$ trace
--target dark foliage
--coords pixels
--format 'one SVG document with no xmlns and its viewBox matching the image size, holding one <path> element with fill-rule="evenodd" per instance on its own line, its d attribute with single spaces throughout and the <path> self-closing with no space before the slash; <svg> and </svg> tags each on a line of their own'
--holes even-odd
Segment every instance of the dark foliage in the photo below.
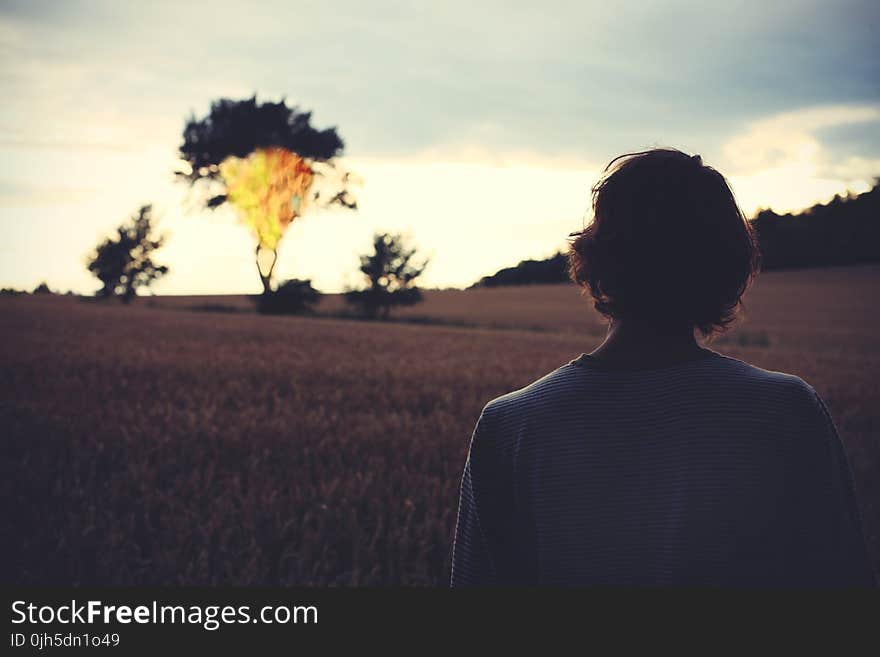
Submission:
<svg viewBox="0 0 880 657">
<path fill-rule="evenodd" d="M 353 182 L 350 172 L 340 168 L 334 158 L 342 153 L 344 144 L 334 128 L 319 130 L 311 126 L 311 112 L 300 112 L 297 107 L 288 107 L 285 101 L 259 103 L 255 96 L 244 100 L 220 99 L 212 103 L 210 112 L 202 118 L 190 117 L 185 126 L 178 156 L 189 165 L 189 170 L 174 173 L 191 187 L 202 187 L 202 203 L 213 210 L 227 201 L 226 189 L 220 177 L 220 164 L 228 157 L 246 157 L 258 149 L 274 147 L 286 149 L 307 160 L 314 175 L 324 177 L 325 189 L 312 187 L 311 202 L 323 207 L 338 206 L 354 210 L 358 205 L 349 188 Z M 272 280 L 277 251 L 258 244 L 256 250 L 257 265 L 265 296 L 272 296 Z M 274 308 L 291 305 L 289 292 L 267 301 L 259 307 Z M 264 268 L 261 262 L 261 252 L 271 257 L 271 264 Z M 304 296 L 306 307 L 310 303 Z"/>
<path fill-rule="evenodd" d="M 263 294 L 256 298 L 258 312 L 265 314 L 293 315 L 310 314 L 314 311 L 314 306 L 320 302 L 322 294 L 311 285 L 311 280 L 292 279 L 283 282 L 276 289 Z"/>
<path fill-rule="evenodd" d="M 164 237 L 152 237 L 152 205 L 147 204 L 141 207 L 131 220 L 118 228 L 116 237 L 107 239 L 99 245 L 90 257 L 88 268 L 102 283 L 102 288 L 95 294 L 100 297 L 118 296 L 126 303 L 137 294 L 137 289 L 148 286 L 169 271 L 167 266 L 155 264 L 152 259 L 153 251 L 161 247 Z"/>
<path fill-rule="evenodd" d="M 402 237 L 396 234 L 376 233 L 373 239 L 374 253 L 361 256 L 360 270 L 364 275 L 368 285 L 365 289 L 348 291 L 345 296 L 348 303 L 356 307 L 363 316 L 373 319 L 377 318 L 388 319 L 392 307 L 414 305 L 422 300 L 421 292 L 415 285 L 415 281 L 424 271 L 427 265 L 427 260 L 417 263 L 413 262 L 416 250 L 406 246 Z"/>
<path fill-rule="evenodd" d="M 818 204 L 799 213 L 779 215 L 771 210 L 762 210 L 752 221 L 761 247 L 763 270 L 773 269 L 858 263 L 880 261 L 880 180 L 870 190 L 861 194 L 844 197 L 836 196 L 827 204 Z"/>
<path fill-rule="evenodd" d="M 500 270 L 493 275 L 484 277 L 470 287 L 488 287 L 517 285 L 559 283 L 568 281 L 568 260 L 566 255 L 559 251 L 553 256 L 545 260 L 522 260 L 518 265 Z"/>
<path fill-rule="evenodd" d="M 53 294 L 52 290 L 51 290 L 46 282 L 42 282 L 33 290 L 32 294 L 38 295 L 45 294 Z"/>
<path fill-rule="evenodd" d="M 190 172 L 175 172 L 191 185 L 203 180 L 216 180 L 219 176 L 219 165 L 228 156 L 245 157 L 258 148 L 282 147 L 314 161 L 328 161 L 341 153 L 345 145 L 334 128 L 319 130 L 311 126 L 311 112 L 300 112 L 297 107 L 288 107 L 285 101 L 259 103 L 255 96 L 245 100 L 220 99 L 212 103 L 210 113 L 201 119 L 191 116 L 185 126 L 179 156 L 191 166 Z M 328 202 L 354 207 L 354 202 L 344 189 Z M 219 194 L 207 199 L 207 207 L 217 207 L 226 200 L 225 195 Z"/>
</svg>

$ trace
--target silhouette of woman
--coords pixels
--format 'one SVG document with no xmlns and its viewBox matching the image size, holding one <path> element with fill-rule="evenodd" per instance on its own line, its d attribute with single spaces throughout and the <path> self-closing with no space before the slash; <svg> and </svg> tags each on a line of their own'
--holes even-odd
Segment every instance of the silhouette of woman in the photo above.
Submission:
<svg viewBox="0 0 880 657">
<path fill-rule="evenodd" d="M 750 228 L 722 174 L 695 157 L 673 149 L 654 149 L 613 159 L 592 192 L 594 220 L 570 242 L 570 276 L 591 295 L 597 310 L 611 321 L 603 344 L 527 386 L 487 403 L 475 427 L 463 475 L 452 563 L 452 586 L 532 586 L 864 587 L 874 585 L 846 455 L 824 403 L 811 386 L 796 376 L 761 369 L 700 346 L 694 332 L 709 336 L 731 324 L 757 268 L 757 250 Z"/>
</svg>

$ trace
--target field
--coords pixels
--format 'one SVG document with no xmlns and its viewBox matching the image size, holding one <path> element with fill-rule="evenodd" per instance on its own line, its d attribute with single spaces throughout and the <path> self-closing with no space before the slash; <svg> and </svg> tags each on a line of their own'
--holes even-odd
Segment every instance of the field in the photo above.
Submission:
<svg viewBox="0 0 880 657">
<path fill-rule="evenodd" d="M 309 585 L 444 585 L 448 580 L 459 480 L 473 423 L 487 400 L 524 385 L 600 342 L 603 324 L 571 285 L 429 292 L 425 304 L 398 314 L 408 322 L 370 323 L 334 318 L 257 317 L 245 297 L 144 298 L 128 308 L 52 296 L 0 298 L 0 324 L 3 370 L 0 420 L 4 428 L 2 465 L 4 580 L 6 584 Z M 828 403 L 852 462 L 875 565 L 880 566 L 880 318 L 880 265 L 763 274 L 747 298 L 747 315 L 739 328 L 714 344 L 715 349 L 771 369 L 794 372 L 813 384 Z M 322 313 L 342 310 L 339 297 L 325 300 Z"/>
</svg>

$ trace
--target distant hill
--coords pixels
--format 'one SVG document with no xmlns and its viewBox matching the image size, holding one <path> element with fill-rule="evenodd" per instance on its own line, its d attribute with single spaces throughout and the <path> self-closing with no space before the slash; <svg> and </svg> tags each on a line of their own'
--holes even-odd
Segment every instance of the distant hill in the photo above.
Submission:
<svg viewBox="0 0 880 657">
<path fill-rule="evenodd" d="M 800 212 L 780 215 L 770 210 L 762 210 L 752 219 L 762 256 L 762 269 L 766 270 L 875 262 L 880 262 L 880 178 L 870 190 L 859 195 L 835 196 L 828 204 L 817 204 Z M 524 260 L 515 266 L 502 269 L 493 275 L 482 278 L 470 287 L 487 287 L 568 282 L 566 254 L 559 252 L 546 260 Z"/>
<path fill-rule="evenodd" d="M 563 252 L 559 252 L 550 258 L 543 260 L 524 260 L 515 266 L 502 269 L 493 275 L 484 277 L 470 287 L 489 287 L 517 285 L 557 283 L 568 281 L 567 266 L 567 257 Z"/>
</svg>

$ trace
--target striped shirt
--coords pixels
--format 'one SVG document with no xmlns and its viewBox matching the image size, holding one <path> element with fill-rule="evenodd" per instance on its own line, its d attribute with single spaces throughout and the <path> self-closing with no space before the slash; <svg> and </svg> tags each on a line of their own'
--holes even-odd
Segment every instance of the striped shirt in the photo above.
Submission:
<svg viewBox="0 0 880 657">
<path fill-rule="evenodd" d="M 474 430 L 462 479 L 452 565 L 452 586 L 690 586 L 803 587 L 872 586 L 874 582 L 847 459 L 828 411 L 814 389 L 797 376 L 764 370 L 706 349 L 699 358 L 662 368 L 637 370 L 608 370 L 585 354 L 525 387 L 487 403 Z"/>
</svg>

